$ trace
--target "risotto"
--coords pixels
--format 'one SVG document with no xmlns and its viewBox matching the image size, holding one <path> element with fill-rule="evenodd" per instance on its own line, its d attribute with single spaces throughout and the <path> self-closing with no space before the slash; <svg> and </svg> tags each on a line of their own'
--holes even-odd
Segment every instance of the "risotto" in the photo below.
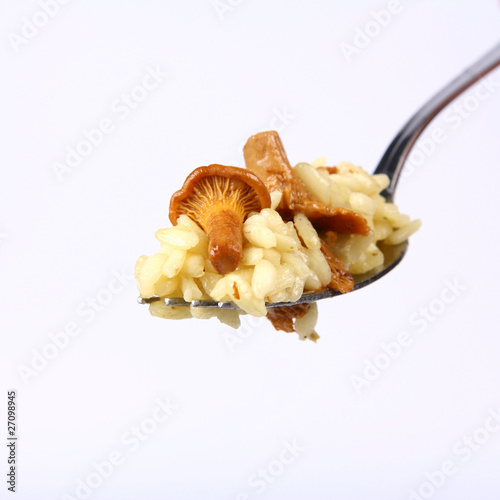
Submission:
<svg viewBox="0 0 500 500">
<path fill-rule="evenodd" d="M 276 328 L 297 333 L 301 339 L 317 340 L 318 336 L 314 330 L 317 318 L 317 304 L 302 304 L 291 307 L 268 308 L 265 303 L 294 302 L 305 293 L 333 288 L 344 293 L 353 288 L 353 275 L 362 274 L 383 265 L 384 257 L 377 243 L 395 245 L 403 242 L 420 227 L 420 222 L 400 213 L 396 205 L 387 202 L 380 193 L 389 185 L 389 179 L 384 175 L 370 175 L 361 168 L 345 161 L 328 168 L 324 157 L 309 163 L 300 163 L 285 173 L 306 193 L 295 206 L 292 202 L 292 195 L 282 188 L 284 184 L 256 172 L 269 192 L 270 206 L 259 210 L 254 207 L 247 215 L 236 210 L 230 231 L 235 235 L 241 231 L 242 239 L 239 253 L 232 250 L 232 258 L 237 257 L 231 271 L 220 273 L 214 255 L 213 232 L 223 230 L 222 216 L 227 217 L 228 205 L 215 208 L 213 200 L 202 212 L 212 211 L 220 224 L 207 231 L 208 222 L 199 220 L 196 211 L 185 211 L 177 217 L 173 226 L 158 230 L 155 236 L 161 247 L 151 256 L 140 256 L 135 267 L 135 274 L 141 298 L 152 299 L 149 308 L 153 316 L 172 319 L 200 318 L 205 319 L 216 317 L 222 322 L 236 328 L 240 325 L 240 315 L 267 316 Z M 188 302 L 203 299 L 233 303 L 240 309 L 227 309 L 178 306 L 166 306 L 162 298 L 179 297 Z M 239 179 L 233 186 L 228 184 L 226 172 L 224 194 L 217 193 L 217 199 L 224 198 L 231 189 L 242 189 Z M 217 252 L 223 244 L 231 245 L 234 237 L 222 241 L 219 235 Z M 312 210 L 322 211 L 319 219 Z M 300 209 L 307 202 L 307 209 Z"/>
</svg>

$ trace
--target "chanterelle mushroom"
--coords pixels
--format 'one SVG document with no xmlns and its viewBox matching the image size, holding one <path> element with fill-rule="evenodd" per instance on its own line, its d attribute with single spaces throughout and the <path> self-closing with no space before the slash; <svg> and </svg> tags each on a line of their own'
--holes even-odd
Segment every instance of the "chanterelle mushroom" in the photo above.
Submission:
<svg viewBox="0 0 500 500">
<path fill-rule="evenodd" d="M 209 259 L 216 270 L 223 275 L 235 270 L 242 257 L 243 249 L 243 222 L 247 215 L 253 211 L 257 212 L 271 206 L 270 195 L 265 185 L 257 176 L 245 169 L 236 167 L 214 164 L 197 168 L 187 177 L 182 188 L 171 197 L 169 216 L 171 222 L 175 225 L 179 216 L 185 214 L 198 223 L 208 235 L 209 241 Z"/>
<path fill-rule="evenodd" d="M 367 235 L 370 231 L 370 227 L 362 216 L 346 208 L 329 206 L 313 198 L 306 188 L 304 184 L 294 173 L 287 158 L 281 139 L 276 131 L 265 131 L 252 136 L 248 140 L 243 149 L 247 169 L 253 172 L 263 181 L 270 191 L 276 190 L 282 192 L 282 198 L 277 210 L 285 220 L 289 220 L 297 213 L 304 213 L 315 227 L 334 230 L 342 233 Z"/>
</svg>

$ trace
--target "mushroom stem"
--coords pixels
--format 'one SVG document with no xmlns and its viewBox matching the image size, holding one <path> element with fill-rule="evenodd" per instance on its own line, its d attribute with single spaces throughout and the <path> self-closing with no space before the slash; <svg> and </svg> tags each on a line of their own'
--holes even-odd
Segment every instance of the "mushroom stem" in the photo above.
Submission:
<svg viewBox="0 0 500 500">
<path fill-rule="evenodd" d="M 221 209 L 214 212 L 208 216 L 205 225 L 205 230 L 209 238 L 209 259 L 212 264 L 219 274 L 226 274 L 235 270 L 242 257 L 243 251 L 243 222 L 242 217 L 232 210 L 228 209 Z"/>
<path fill-rule="evenodd" d="M 208 166 L 195 169 L 186 179 L 182 188 L 175 193 L 170 200 L 169 217 L 174 226 L 181 214 L 186 214 L 202 228 L 208 236 L 209 242 L 209 259 L 216 271 L 221 274 L 226 274 L 235 270 L 243 254 L 243 222 L 250 213 L 260 211 L 271 206 L 271 201 L 269 193 L 263 182 L 254 174 L 242 168 L 213 164 Z"/>
</svg>

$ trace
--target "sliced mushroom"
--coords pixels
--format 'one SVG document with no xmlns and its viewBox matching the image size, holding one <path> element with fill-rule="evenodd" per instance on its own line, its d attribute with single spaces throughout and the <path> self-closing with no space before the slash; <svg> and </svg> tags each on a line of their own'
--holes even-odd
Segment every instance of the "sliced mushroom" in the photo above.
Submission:
<svg viewBox="0 0 500 500">
<path fill-rule="evenodd" d="M 336 256 L 335 256 L 326 242 L 320 238 L 321 244 L 321 250 L 327 261 L 332 273 L 330 283 L 328 284 L 328 288 L 340 291 L 342 293 L 346 293 L 352 290 L 354 286 L 354 278 L 349 272 L 345 270 L 343 262 Z"/>
<path fill-rule="evenodd" d="M 235 167 L 215 164 L 195 169 L 187 178 L 182 188 L 171 197 L 169 216 L 171 222 L 175 225 L 180 214 L 186 214 L 203 228 L 209 238 L 209 260 L 217 271 L 222 274 L 226 274 L 235 270 L 242 257 L 243 249 L 243 223 L 246 217 L 253 211 L 257 212 L 271 205 L 270 195 L 264 183 L 255 175 L 247 170 Z"/>
<path fill-rule="evenodd" d="M 367 235 L 370 231 L 370 227 L 364 217 L 346 208 L 329 206 L 315 199 L 307 190 L 303 182 L 294 174 L 285 152 L 281 139 L 276 131 L 266 131 L 254 135 L 249 138 L 243 149 L 245 161 L 247 169 L 257 175 L 266 185 L 270 192 L 277 190 L 282 192 L 282 197 L 277 210 L 285 220 L 291 220 L 296 213 L 303 213 L 318 228 L 333 230 L 342 233 Z"/>
<path fill-rule="evenodd" d="M 306 315 L 310 311 L 312 306 L 311 303 L 302 303 L 291 306 L 285 306 L 269 308 L 266 317 L 272 324 L 276 330 L 281 330 L 288 333 L 297 332 L 298 321 Z M 319 339 L 319 335 L 313 330 L 308 336 L 309 339 L 315 342 Z"/>
</svg>

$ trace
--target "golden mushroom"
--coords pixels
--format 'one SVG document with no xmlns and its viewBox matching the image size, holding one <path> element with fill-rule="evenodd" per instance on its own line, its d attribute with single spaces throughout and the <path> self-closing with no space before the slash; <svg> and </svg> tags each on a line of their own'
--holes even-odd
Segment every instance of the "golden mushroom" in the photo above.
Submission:
<svg viewBox="0 0 500 500">
<path fill-rule="evenodd" d="M 265 131 L 254 135 L 249 138 L 244 147 L 244 156 L 247 169 L 254 173 L 263 181 L 270 191 L 282 191 L 282 197 L 277 209 L 284 220 L 291 220 L 295 214 L 303 212 L 316 228 L 329 229 L 341 233 L 366 235 L 370 234 L 370 228 L 365 218 L 351 210 L 338 206 L 334 207 L 327 205 L 316 199 L 308 192 L 302 180 L 295 175 L 289 162 L 279 135 L 277 131 Z"/>
<path fill-rule="evenodd" d="M 254 174 L 242 168 L 214 164 L 197 168 L 187 177 L 182 188 L 171 197 L 169 216 L 171 222 L 175 225 L 179 216 L 185 214 L 200 225 L 209 237 L 209 259 L 216 270 L 221 274 L 226 274 L 235 270 L 242 257 L 243 249 L 243 223 L 246 217 L 252 212 L 258 212 L 263 209 L 271 206 L 270 195 L 264 183 Z"/>
</svg>

